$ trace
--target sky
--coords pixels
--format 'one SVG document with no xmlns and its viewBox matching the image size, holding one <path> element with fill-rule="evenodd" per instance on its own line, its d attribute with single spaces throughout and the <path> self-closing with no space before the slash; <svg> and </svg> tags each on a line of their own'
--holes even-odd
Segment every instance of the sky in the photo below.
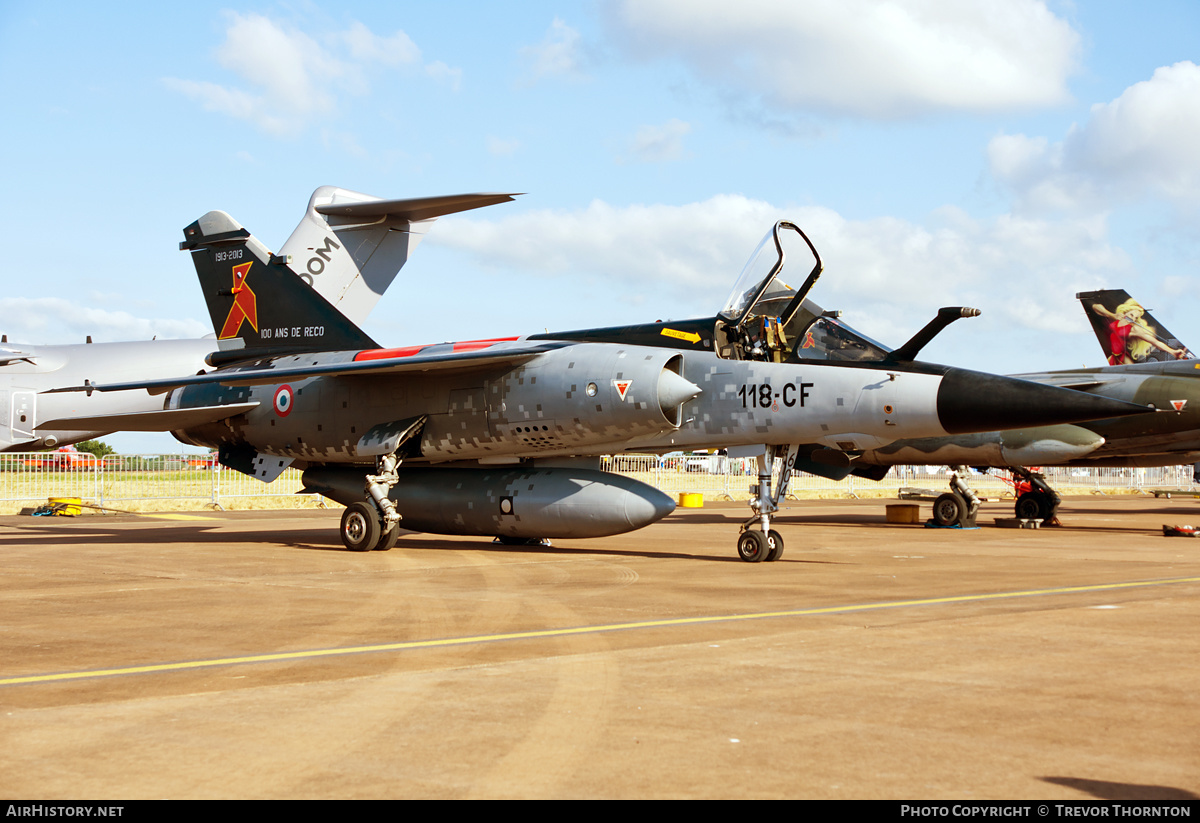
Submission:
<svg viewBox="0 0 1200 823">
<path fill-rule="evenodd" d="M 0 329 L 11 341 L 42 344 L 200 336 L 212 332 L 190 260 L 178 248 L 182 228 L 212 208 L 227 211 L 273 250 L 291 235 L 315 187 L 334 185 L 388 199 L 479 191 L 523 193 L 513 202 L 438 220 L 364 327 L 374 339 L 393 346 L 706 316 L 720 310 L 743 263 L 775 220 L 792 220 L 811 236 L 826 269 L 810 297 L 877 341 L 899 346 L 946 305 L 974 306 L 983 314 L 948 328 L 921 353 L 924 360 L 1008 374 L 1104 363 L 1074 294 L 1097 288 L 1125 288 L 1192 349 L 1200 344 L 1194 316 L 1200 293 L 1200 4 L 954 0 L 792 0 L 467 3 L 343 2 L 188 3 L 56 3 L 0 2 L 0 96 L 5 266 L 0 293 Z M 124 451 L 178 449 L 170 435 L 106 437 Z"/>
</svg>

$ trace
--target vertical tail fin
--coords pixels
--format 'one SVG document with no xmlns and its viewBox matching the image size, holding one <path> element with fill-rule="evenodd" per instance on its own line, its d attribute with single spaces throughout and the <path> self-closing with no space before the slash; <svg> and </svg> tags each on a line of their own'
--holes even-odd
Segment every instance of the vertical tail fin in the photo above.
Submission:
<svg viewBox="0 0 1200 823">
<path fill-rule="evenodd" d="M 1075 295 L 1080 301 L 1110 365 L 1177 359 L 1191 359 L 1196 356 L 1123 289 L 1083 292 Z"/>
<path fill-rule="evenodd" d="M 322 186 L 313 192 L 304 218 L 281 248 L 280 255 L 291 258 L 293 270 L 351 320 L 362 324 L 437 217 L 513 200 L 516 195 L 477 193 L 389 201 L 332 186 Z"/>
<path fill-rule="evenodd" d="M 311 287 L 298 278 L 282 258 L 271 254 L 267 248 L 225 212 L 213 210 L 184 229 L 185 239 L 179 248 L 191 252 L 212 323 L 222 349 L 256 350 L 264 354 L 268 352 L 354 350 L 378 347 L 376 343 Z"/>
</svg>

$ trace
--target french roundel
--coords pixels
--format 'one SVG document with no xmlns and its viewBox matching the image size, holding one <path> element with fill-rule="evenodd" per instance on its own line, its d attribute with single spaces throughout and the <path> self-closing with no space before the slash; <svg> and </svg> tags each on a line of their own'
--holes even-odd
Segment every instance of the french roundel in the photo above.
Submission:
<svg viewBox="0 0 1200 823">
<path fill-rule="evenodd" d="M 293 391 L 290 385 L 285 384 L 279 387 L 275 393 L 273 403 L 274 409 L 280 417 L 285 417 L 291 412 L 293 404 Z"/>
</svg>

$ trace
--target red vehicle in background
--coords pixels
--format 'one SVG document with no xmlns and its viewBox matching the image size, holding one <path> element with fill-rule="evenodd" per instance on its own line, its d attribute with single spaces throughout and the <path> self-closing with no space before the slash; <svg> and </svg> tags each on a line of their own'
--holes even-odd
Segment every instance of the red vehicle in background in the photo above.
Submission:
<svg viewBox="0 0 1200 823">
<path fill-rule="evenodd" d="M 95 467 L 100 459 L 89 453 L 78 451 L 74 445 L 68 445 L 36 457 L 25 459 L 21 464 L 27 467 L 44 470 L 52 470 L 61 471 Z"/>
<path fill-rule="evenodd" d="M 220 471 L 217 452 L 213 451 L 205 455 L 198 455 L 191 457 L 187 460 L 187 468 L 194 469 Z"/>
</svg>

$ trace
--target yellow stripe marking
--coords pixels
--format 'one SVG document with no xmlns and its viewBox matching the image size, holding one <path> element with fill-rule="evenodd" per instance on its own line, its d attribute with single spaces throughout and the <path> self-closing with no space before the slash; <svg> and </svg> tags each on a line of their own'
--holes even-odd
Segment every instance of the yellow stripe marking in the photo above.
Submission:
<svg viewBox="0 0 1200 823">
<path fill-rule="evenodd" d="M 849 613 L 907 607 L 991 601 L 1058 594 L 1069 594 L 1195 583 L 1200 583 L 1200 577 L 1181 578 L 957 596 L 743 614 L 693 617 L 483 635 L 267 654 L 126 667 L 0 678 L 0 686 L 78 680 L 112 676 L 177 671 L 235 665 L 311 659 L 356 654 L 458 646 L 501 641 L 573 636 L 623 630 L 643 629 L 763 619 Z"/>
</svg>

